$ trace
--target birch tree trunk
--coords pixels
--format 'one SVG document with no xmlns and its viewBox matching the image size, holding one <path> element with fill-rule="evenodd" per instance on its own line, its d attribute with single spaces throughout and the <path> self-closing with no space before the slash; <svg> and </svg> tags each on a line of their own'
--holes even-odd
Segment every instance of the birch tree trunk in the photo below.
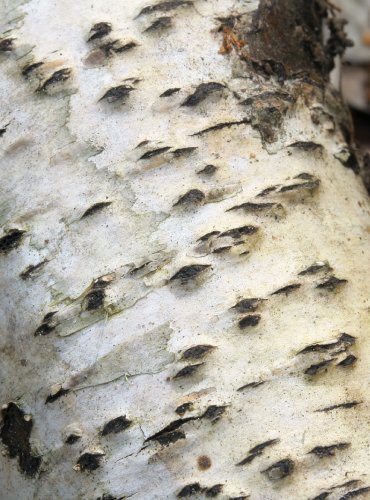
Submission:
<svg viewBox="0 0 370 500">
<path fill-rule="evenodd" d="M 333 59 L 348 44 L 330 3 L 299 0 L 178 0 L 109 2 L 105 0 L 0 0 L 2 30 L 0 59 L 2 175 L 0 256 L 1 276 L 1 400 L 2 408 L 0 473 L 2 499 L 171 499 L 177 497 L 235 499 L 346 499 L 365 496 L 370 492 L 369 425 L 369 204 L 351 142 L 351 127 L 345 106 L 328 81 Z M 321 38 L 323 22 L 330 28 L 325 42 Z"/>
</svg>

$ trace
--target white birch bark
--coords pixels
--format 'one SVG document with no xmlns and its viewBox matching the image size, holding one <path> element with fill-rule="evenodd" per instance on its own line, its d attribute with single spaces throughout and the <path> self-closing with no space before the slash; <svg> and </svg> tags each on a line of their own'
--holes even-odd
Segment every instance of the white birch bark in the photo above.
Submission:
<svg viewBox="0 0 370 500">
<path fill-rule="evenodd" d="M 297 76 L 283 82 L 254 71 L 239 59 L 243 49 L 234 32 L 218 30 L 228 15 L 241 15 L 239 22 L 249 24 L 258 1 L 202 0 L 143 11 L 151 1 L 108 2 L 104 0 L 31 0 L 27 2 L 0 0 L 3 40 L 15 39 L 0 53 L 1 143 L 1 403 L 3 407 L 0 466 L 1 499 L 94 499 L 101 498 L 170 499 L 180 497 L 252 498 L 257 500 L 366 497 L 370 485 L 369 432 L 369 202 L 360 177 L 344 165 L 357 167 L 343 134 L 343 113 L 337 96 L 326 86 Z M 230 53 L 219 53 L 224 38 L 230 49 Z M 111 32 L 103 25 L 91 32 L 92 25 L 110 22 Z"/>
</svg>

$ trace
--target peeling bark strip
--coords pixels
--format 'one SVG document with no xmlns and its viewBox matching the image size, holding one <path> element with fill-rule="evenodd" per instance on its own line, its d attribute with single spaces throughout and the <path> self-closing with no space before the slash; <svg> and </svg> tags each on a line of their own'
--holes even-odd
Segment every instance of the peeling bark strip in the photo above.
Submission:
<svg viewBox="0 0 370 500">
<path fill-rule="evenodd" d="M 2 410 L 0 417 L 0 497 L 6 499 L 150 500 L 155 499 L 290 500 L 362 498 L 370 493 L 368 445 L 368 341 L 370 282 L 366 278 L 370 260 L 369 203 L 360 179 L 347 111 L 328 81 L 333 58 L 347 43 L 340 18 L 328 0 L 133 0 L 122 2 L 82 0 L 72 8 L 69 1 L 32 0 L 0 1 L 0 103 L 0 177 L 0 359 Z"/>
</svg>

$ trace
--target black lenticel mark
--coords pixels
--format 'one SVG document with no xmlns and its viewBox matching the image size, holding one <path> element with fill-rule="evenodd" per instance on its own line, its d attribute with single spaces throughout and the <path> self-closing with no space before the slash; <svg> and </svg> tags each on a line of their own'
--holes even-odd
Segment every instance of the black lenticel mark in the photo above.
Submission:
<svg viewBox="0 0 370 500">
<path fill-rule="evenodd" d="M 131 426 L 132 422 L 124 415 L 111 420 L 105 424 L 102 430 L 102 435 L 104 436 L 112 433 L 116 434 L 125 430 Z"/>
</svg>

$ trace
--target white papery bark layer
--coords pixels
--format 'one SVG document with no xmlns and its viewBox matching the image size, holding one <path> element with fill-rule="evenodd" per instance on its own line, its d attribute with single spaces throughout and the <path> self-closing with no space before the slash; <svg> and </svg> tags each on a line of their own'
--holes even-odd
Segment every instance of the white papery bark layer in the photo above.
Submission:
<svg viewBox="0 0 370 500">
<path fill-rule="evenodd" d="M 15 38 L 13 51 L 1 54 L 2 143 L 2 252 L 0 259 L 2 282 L 2 401 L 4 422 L 13 407 L 19 422 L 34 422 L 29 437 L 15 455 L 41 456 L 41 464 L 30 478 L 18 457 L 10 458 L 9 436 L 3 434 L 4 453 L 0 460 L 3 499 L 96 498 L 106 495 L 151 499 L 174 498 L 189 484 L 200 498 L 219 491 L 218 498 L 232 498 L 250 494 L 252 499 L 312 498 L 327 490 L 331 500 L 369 485 L 368 380 L 369 346 L 369 204 L 359 177 L 342 165 L 349 158 L 333 107 L 309 82 L 289 81 L 282 91 L 276 82 L 248 73 L 235 55 L 219 54 L 222 39 L 217 18 L 242 11 L 248 18 L 257 2 L 201 1 L 164 12 L 138 14 L 148 3 L 136 0 L 124 5 L 98 0 L 87 2 L 32 0 L 17 9 L 2 1 L 6 36 Z M 222 84 L 194 106 L 181 106 L 200 84 L 213 82 Z M 114 29 L 106 38 L 86 43 L 92 24 L 109 21 Z M 137 47 L 107 55 L 95 48 L 103 41 L 118 39 L 121 46 L 135 41 Z M 124 84 L 133 88 L 124 102 L 100 100 L 109 89 Z M 171 17 L 172 28 L 145 31 L 158 17 Z M 244 465 L 238 465 L 256 445 L 277 439 Z M 265 92 L 285 92 L 291 99 L 277 94 L 242 106 L 240 101 Z M 243 298 L 264 298 L 243 311 L 231 308 Z M 199 345 L 213 346 L 201 358 L 198 350 L 184 361 L 182 352 Z M 44 86 L 49 77 L 66 67 L 68 79 Z M 267 107 L 278 109 L 283 123 L 269 123 Z M 34 62 L 44 62 L 24 79 L 20 71 Z M 108 421 L 124 416 L 114 429 L 122 432 L 109 432 Z M 171 434 L 155 435 L 180 418 L 189 419 L 172 425 Z M 9 238 L 16 230 L 25 232 L 10 245 Z M 213 174 L 200 173 L 208 164 L 217 167 Z M 180 369 L 203 363 L 181 377 Z M 333 276 L 344 281 L 321 287 Z M 174 412 L 178 407 L 191 402 L 184 414 Z M 268 468 L 282 460 L 291 460 L 274 470 Z M 160 97 L 166 90 L 179 88 L 169 96 Z M 300 274 L 318 261 L 317 269 Z M 77 438 L 73 444 L 65 443 L 71 435 Z M 206 128 L 229 123 L 201 134 Z M 275 293 L 290 284 L 299 286 Z M 274 185 L 269 194 L 257 196 Z M 329 450 L 312 449 L 340 445 Z M 99 465 L 94 471 L 89 460 Z"/>
</svg>

